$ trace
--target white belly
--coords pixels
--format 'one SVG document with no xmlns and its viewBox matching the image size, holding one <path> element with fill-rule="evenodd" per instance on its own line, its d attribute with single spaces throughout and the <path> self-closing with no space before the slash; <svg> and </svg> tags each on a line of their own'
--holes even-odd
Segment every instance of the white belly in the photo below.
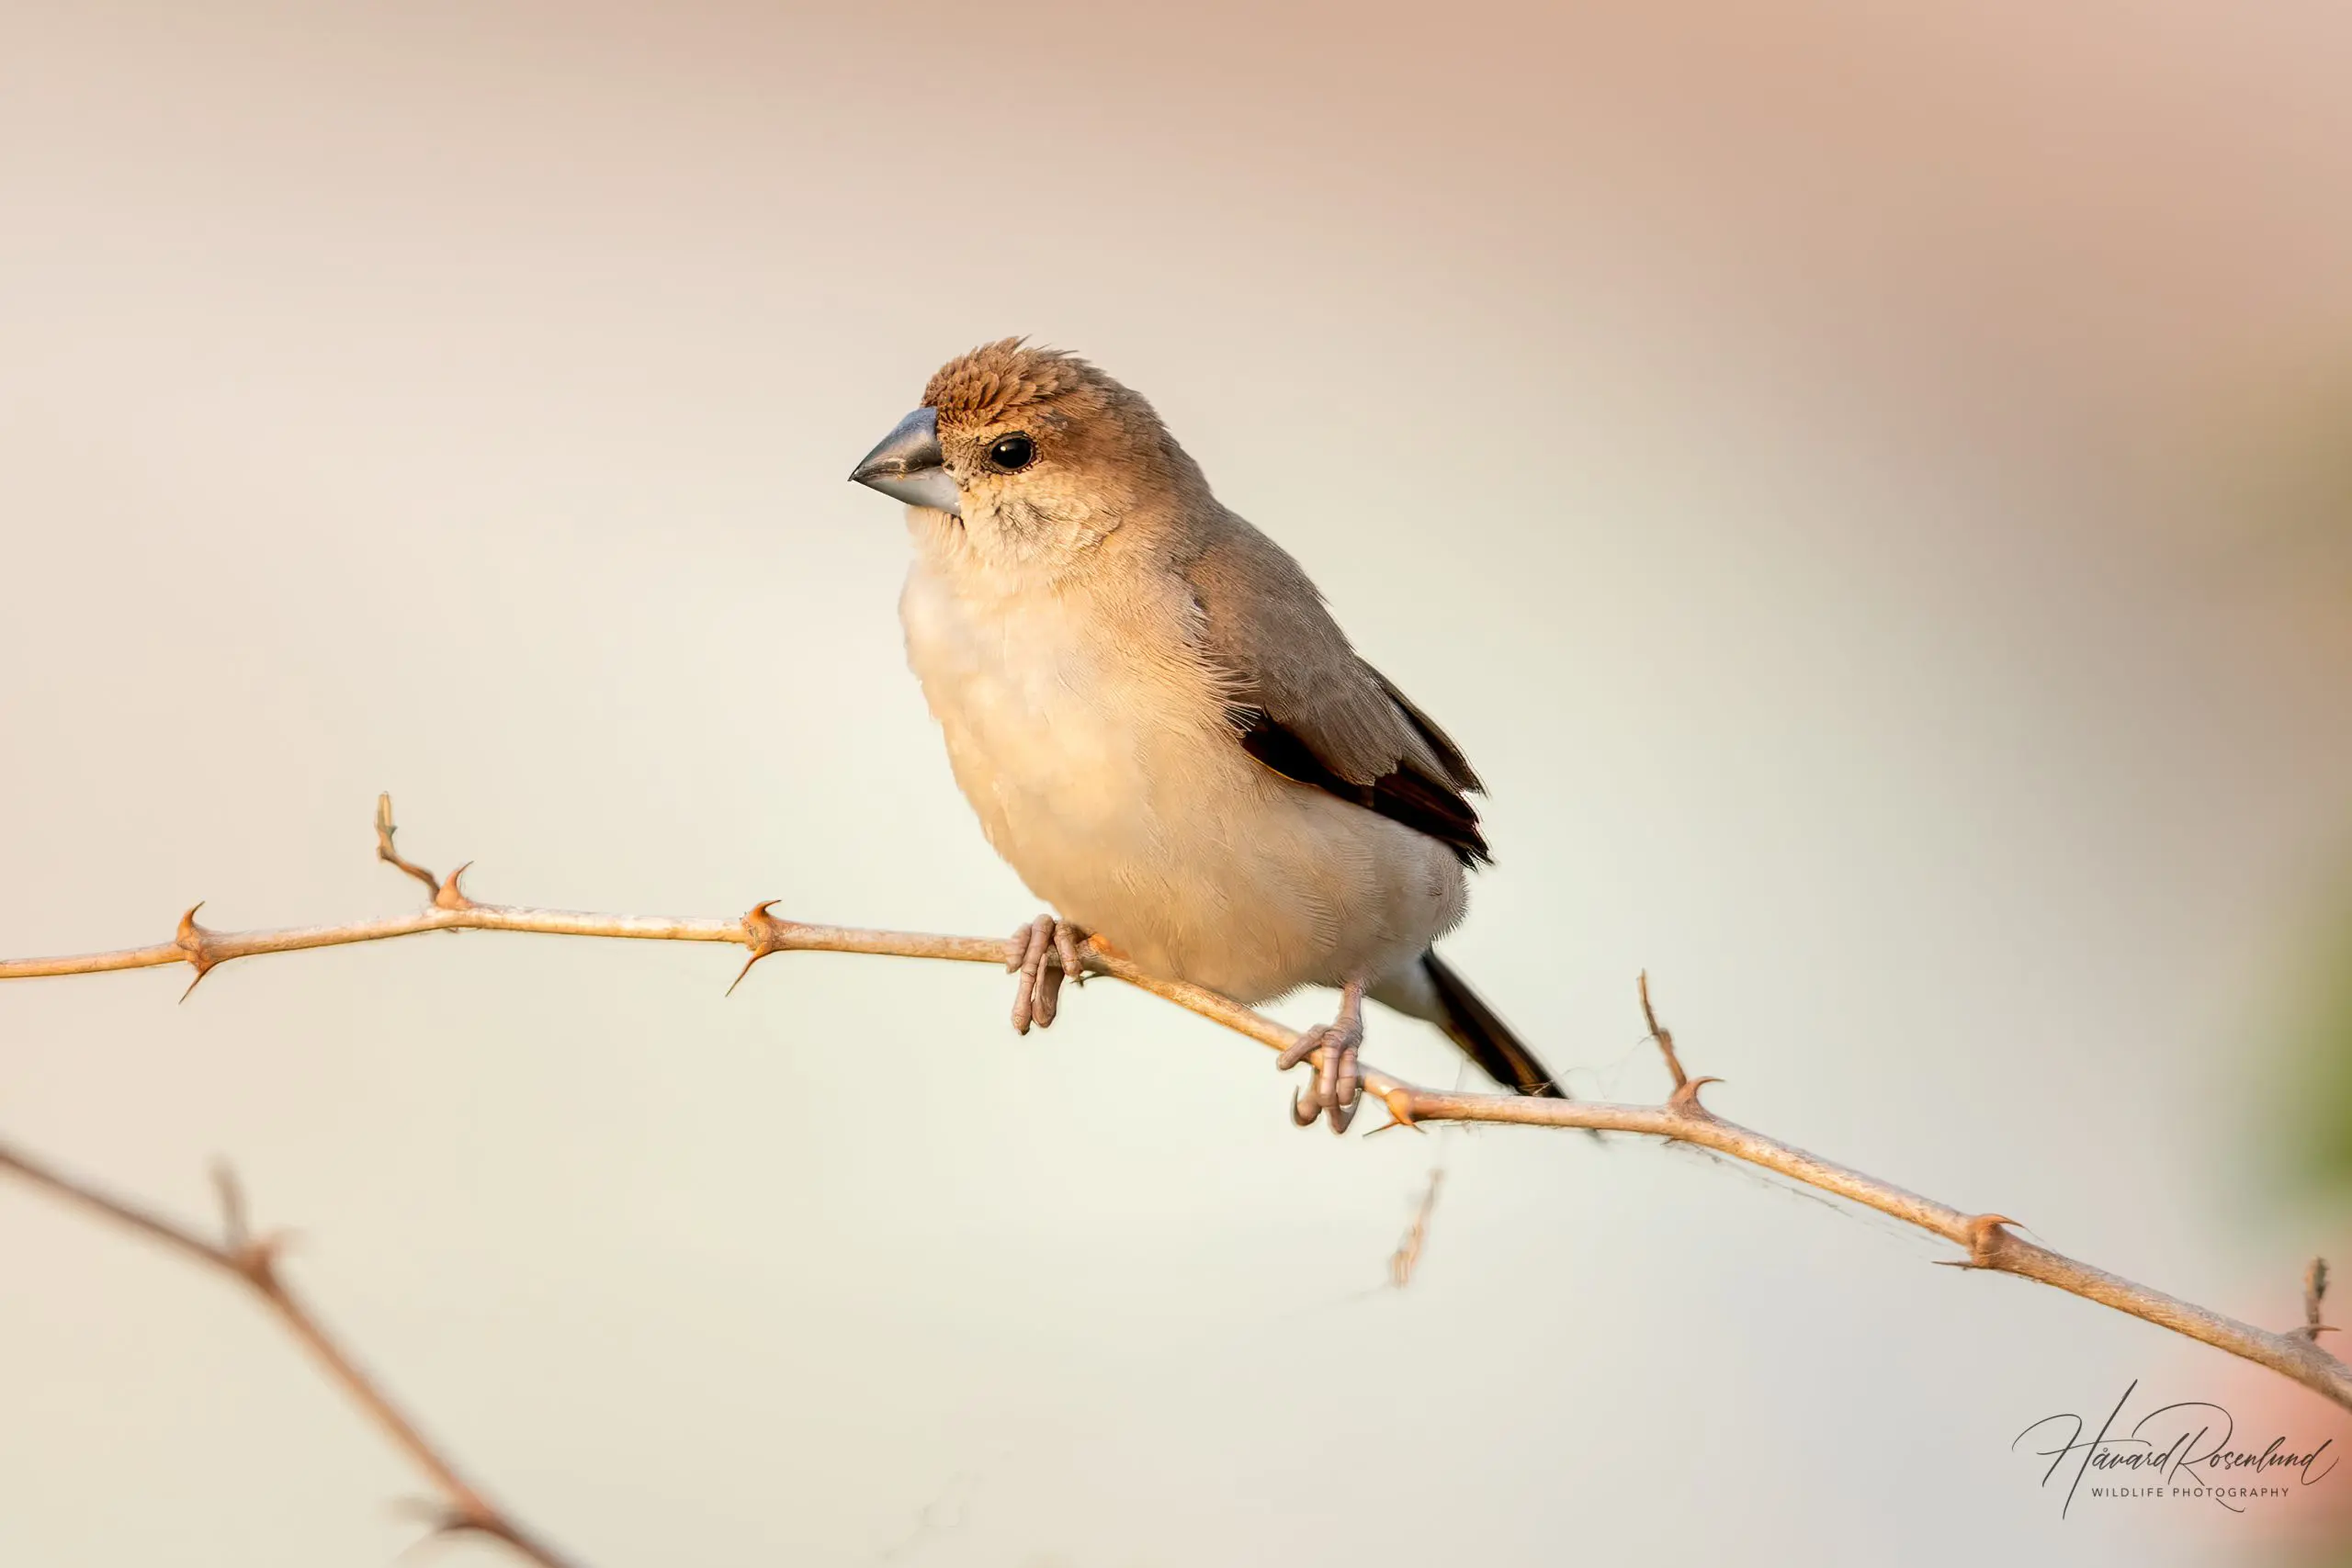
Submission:
<svg viewBox="0 0 2352 1568">
<path fill-rule="evenodd" d="M 1207 673 L 1182 649 L 1182 604 L 1102 605 L 1085 593 L 1030 593 L 978 602 L 917 564 L 900 603 L 910 662 L 944 732 L 955 774 L 993 846 L 1061 917 L 1102 935 L 1147 969 L 1254 1000 L 1298 987 L 1399 973 L 1460 917 L 1464 903 L 1461 867 L 1444 845 L 1374 813 L 1273 774 L 1242 750 Z"/>
</svg>

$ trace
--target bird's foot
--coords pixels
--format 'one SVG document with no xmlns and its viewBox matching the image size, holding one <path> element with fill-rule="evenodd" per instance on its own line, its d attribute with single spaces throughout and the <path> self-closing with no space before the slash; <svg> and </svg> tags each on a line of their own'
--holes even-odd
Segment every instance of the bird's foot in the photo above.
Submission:
<svg viewBox="0 0 2352 1568">
<path fill-rule="evenodd" d="M 1060 986 L 1065 976 L 1082 987 L 1086 976 L 1079 950 L 1084 936 L 1078 928 L 1049 914 L 1042 914 L 1014 931 L 1007 942 L 1007 969 L 1019 974 L 1011 1018 L 1016 1033 L 1026 1034 L 1033 1022 L 1039 1028 L 1049 1027 L 1057 1018 Z"/>
<path fill-rule="evenodd" d="M 1362 1007 L 1364 985 L 1352 981 L 1344 987 L 1339 1018 L 1331 1024 L 1318 1024 L 1306 1030 L 1278 1057 L 1277 1069 L 1285 1071 L 1319 1054 L 1314 1080 L 1307 1090 L 1294 1097 L 1293 1118 L 1297 1125 L 1309 1126 L 1320 1116 L 1327 1116 L 1333 1134 L 1344 1134 L 1352 1119 L 1360 1098 L 1361 1079 L 1358 1056 L 1363 1035 Z"/>
</svg>

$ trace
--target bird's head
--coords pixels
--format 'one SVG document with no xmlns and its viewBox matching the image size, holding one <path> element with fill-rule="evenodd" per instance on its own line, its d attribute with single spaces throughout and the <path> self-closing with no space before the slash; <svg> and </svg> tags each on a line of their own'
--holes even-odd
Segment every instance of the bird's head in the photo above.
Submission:
<svg viewBox="0 0 2352 1568">
<path fill-rule="evenodd" d="M 1198 469 L 1170 437 L 1148 401 L 1081 358 L 1008 338 L 976 349 L 946 364 L 931 378 L 921 402 L 854 470 L 850 479 L 910 504 L 918 534 L 930 532 L 994 567 L 1072 568 L 1123 525 L 1180 502 L 1202 485 Z"/>
</svg>

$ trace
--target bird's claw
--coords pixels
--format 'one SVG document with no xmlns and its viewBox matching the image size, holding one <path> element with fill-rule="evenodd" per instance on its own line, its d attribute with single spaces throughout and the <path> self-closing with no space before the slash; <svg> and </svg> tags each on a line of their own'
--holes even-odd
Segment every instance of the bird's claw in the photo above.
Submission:
<svg viewBox="0 0 2352 1568">
<path fill-rule="evenodd" d="M 1334 1134 L 1344 1133 L 1351 1122 L 1360 1100 L 1361 1077 L 1358 1057 L 1364 1032 L 1359 1019 L 1345 1015 L 1337 1023 L 1309 1027 L 1277 1058 L 1278 1070 L 1288 1070 L 1321 1052 L 1313 1082 L 1306 1091 L 1295 1095 L 1292 1111 L 1294 1122 L 1301 1127 L 1310 1125 L 1320 1116 L 1326 1117 Z"/>
<path fill-rule="evenodd" d="M 1026 1034 L 1033 1022 L 1039 1028 L 1050 1027 L 1057 1014 L 1059 988 L 1065 976 L 1082 987 L 1085 975 L 1080 953 L 1080 935 L 1076 927 L 1051 915 L 1042 915 L 1014 931 L 1007 944 L 1007 969 L 1019 975 L 1011 1017 L 1016 1033 Z"/>
</svg>

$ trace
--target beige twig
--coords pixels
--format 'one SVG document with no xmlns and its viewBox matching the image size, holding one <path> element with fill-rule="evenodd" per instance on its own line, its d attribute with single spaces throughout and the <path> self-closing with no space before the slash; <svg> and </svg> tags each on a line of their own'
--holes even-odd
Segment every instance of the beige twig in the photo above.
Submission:
<svg viewBox="0 0 2352 1568">
<path fill-rule="evenodd" d="M 525 1529 L 492 1503 L 444 1456 L 368 1371 L 364 1371 L 288 1282 L 279 1269 L 284 1236 L 251 1232 L 243 1190 L 229 1167 L 218 1166 L 213 1175 L 222 1207 L 222 1239 L 214 1242 L 136 1201 L 113 1196 L 0 1141 L 0 1169 L 237 1279 L 253 1291 L 357 1406 L 426 1476 L 439 1496 L 428 1513 L 434 1535 L 477 1534 L 503 1542 L 524 1559 L 548 1568 L 571 1568 L 571 1561 Z"/>
<path fill-rule="evenodd" d="M 1396 1123 L 1454 1121 L 1571 1128 L 1640 1134 L 1706 1147 L 1929 1231 L 1965 1249 L 1959 1266 L 2032 1279 L 2262 1364 L 2352 1410 L 2352 1368 L 2320 1348 L 2308 1325 L 2285 1335 L 2239 1323 L 2010 1235 L 2006 1216 L 1966 1213 L 1828 1161 L 1718 1117 L 1699 1103 L 1698 1090 L 1713 1079 L 1685 1074 L 1671 1040 L 1649 1006 L 1645 976 L 1641 987 L 1645 1018 L 1676 1085 L 1665 1105 L 1630 1105 L 1429 1090 L 1364 1066 L 1363 1089 L 1383 1100 Z M 435 889 L 435 907 L 406 916 L 344 925 L 247 932 L 209 931 L 186 916 L 174 942 L 79 956 L 0 962 L 0 980 L 107 972 L 188 963 L 201 975 L 232 959 L 454 930 L 497 930 L 560 935 L 729 943 L 747 949 L 752 962 L 779 952 L 825 951 L 1002 964 L 1004 939 L 937 935 L 815 925 L 778 919 L 763 902 L 738 919 L 671 919 L 479 904 L 456 891 L 456 874 L 444 880 L 392 854 L 390 801 L 379 800 L 379 854 Z M 1217 993 L 1143 974 L 1097 939 L 1085 946 L 1086 967 L 1159 996 L 1280 1053 L 1295 1042 L 1295 1032 Z"/>
<path fill-rule="evenodd" d="M 2324 1258 L 2314 1258 L 2307 1267 L 2304 1282 L 2305 1323 L 2291 1334 L 2315 1346 L 2320 1336 L 2335 1332 L 2335 1327 L 2323 1321 L 2323 1307 L 2329 1282 L 2329 1267 Z"/>
<path fill-rule="evenodd" d="M 1709 1084 L 1723 1081 L 1713 1077 L 1690 1077 L 1686 1072 L 1676 1051 L 1673 1033 L 1659 1022 L 1652 1004 L 1646 970 L 1637 976 L 1637 992 L 1649 1038 L 1657 1045 L 1674 1084 L 1668 1106 L 1695 1115 L 1710 1115 L 1700 1102 L 1700 1090 Z"/>
<path fill-rule="evenodd" d="M 1690 1080 L 1677 1055 L 1671 1032 L 1659 1022 L 1652 1005 L 1647 973 L 1645 969 L 1637 975 L 1637 994 L 1649 1037 L 1658 1047 L 1676 1089 L 1685 1089 Z M 379 805 L 388 810 L 390 797 L 384 796 Z"/>
<path fill-rule="evenodd" d="M 1426 1187 L 1405 1235 L 1391 1258 L 1390 1269 L 1392 1283 L 1400 1290 L 1410 1284 L 1427 1241 L 1430 1224 L 1445 1172 L 1440 1168 L 1431 1169 Z"/>
</svg>

